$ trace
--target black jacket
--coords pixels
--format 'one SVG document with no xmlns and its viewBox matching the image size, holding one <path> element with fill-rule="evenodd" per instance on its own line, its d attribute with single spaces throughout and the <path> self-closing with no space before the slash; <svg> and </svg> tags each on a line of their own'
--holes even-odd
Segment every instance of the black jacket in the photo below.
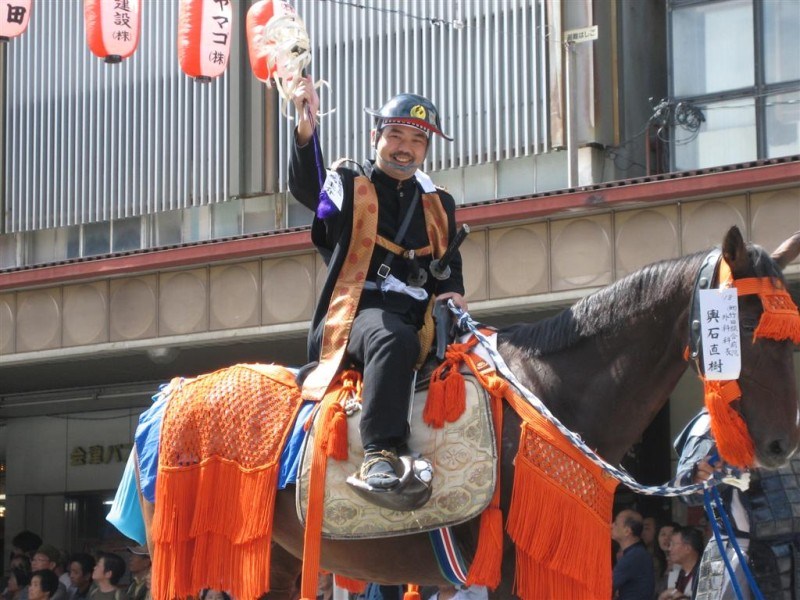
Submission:
<svg viewBox="0 0 800 600">
<path fill-rule="evenodd" d="M 312 226 L 312 239 L 328 268 L 327 278 L 315 310 L 308 342 L 309 361 L 318 359 L 324 321 L 335 284 L 350 242 L 353 211 L 353 181 L 361 173 L 343 166 L 336 171 L 342 176 L 344 196 L 341 210 L 323 220 L 315 216 Z M 375 187 L 379 205 L 378 233 L 390 240 L 394 239 L 418 184 L 414 178 L 399 182 L 375 168 L 371 180 Z M 313 142 L 301 147 L 294 143 L 289 166 L 289 188 L 295 198 L 312 211 L 317 211 L 320 189 Z M 381 307 L 388 311 L 414 314 L 421 321 L 426 305 L 404 294 L 363 291 L 360 307 Z M 461 256 L 458 252 L 450 264 L 451 276 L 442 282 L 430 276 L 424 287 L 432 296 L 449 292 L 464 293 Z M 418 202 L 401 246 L 408 248 L 418 248 L 429 245 L 422 203 Z M 452 240 L 456 232 L 454 198 L 444 190 L 436 189 L 447 216 L 449 227 L 448 239 Z M 377 270 L 385 258 L 386 251 L 376 245 L 366 280 L 375 282 Z M 391 266 L 392 275 L 405 282 L 409 271 L 409 263 L 404 259 L 395 256 Z M 419 265 L 427 270 L 431 257 L 418 258 Z"/>
</svg>

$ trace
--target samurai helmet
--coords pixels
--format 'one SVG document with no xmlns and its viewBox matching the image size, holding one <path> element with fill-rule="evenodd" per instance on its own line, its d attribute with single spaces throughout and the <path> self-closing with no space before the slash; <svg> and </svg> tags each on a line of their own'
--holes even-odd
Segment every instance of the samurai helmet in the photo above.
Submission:
<svg viewBox="0 0 800 600">
<path fill-rule="evenodd" d="M 449 141 L 454 140 L 442 131 L 438 110 L 432 102 L 423 96 L 407 93 L 402 93 L 393 97 L 378 110 L 365 108 L 365 112 L 376 118 L 378 131 L 387 125 L 396 124 L 416 127 L 428 133 L 432 132 L 438 134 Z"/>
</svg>

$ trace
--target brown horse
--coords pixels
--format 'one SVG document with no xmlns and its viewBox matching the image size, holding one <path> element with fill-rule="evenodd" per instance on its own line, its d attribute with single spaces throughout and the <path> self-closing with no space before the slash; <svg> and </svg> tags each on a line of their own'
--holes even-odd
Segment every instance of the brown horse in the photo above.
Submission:
<svg viewBox="0 0 800 600">
<path fill-rule="evenodd" d="M 578 434 L 607 461 L 616 465 L 664 404 L 689 364 L 683 356 L 689 339 L 689 312 L 698 272 L 707 253 L 702 253 L 651 265 L 582 300 L 549 320 L 509 327 L 499 332 L 497 349 L 521 383 L 542 399 L 561 422 Z M 742 296 L 739 301 L 742 367 L 739 382 L 743 395 L 735 406 L 748 426 L 759 466 L 774 467 L 783 464 L 798 445 L 798 405 L 791 342 L 760 338 L 754 341 L 752 333 L 764 310 L 757 296 Z M 348 577 L 382 583 L 414 582 L 425 585 L 443 585 L 447 583 L 439 572 L 427 533 L 385 539 L 322 542 L 322 568 Z M 301 567 L 303 529 L 296 516 L 294 489 L 278 491 L 274 519 L 271 581 L 269 598 L 291 598 Z M 771 257 L 758 246 L 746 245 L 735 226 L 726 235 L 721 248 L 735 279 L 750 277 L 782 278 L 781 270 L 800 253 L 800 231 L 782 245 Z M 501 508 L 507 516 L 521 420 L 509 406 L 505 406 L 502 436 L 502 483 Z M 506 535 L 502 582 L 492 597 L 511 598 L 514 575 L 514 556 L 510 539 Z M 475 553 L 478 519 L 455 528 L 455 533 L 467 561 Z M 143 510 L 148 528 L 153 515 L 154 505 L 143 502 Z"/>
</svg>

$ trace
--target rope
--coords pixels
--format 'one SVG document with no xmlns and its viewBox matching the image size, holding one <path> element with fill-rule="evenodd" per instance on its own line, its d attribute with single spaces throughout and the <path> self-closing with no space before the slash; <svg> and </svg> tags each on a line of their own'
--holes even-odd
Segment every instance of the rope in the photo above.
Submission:
<svg viewBox="0 0 800 600">
<path fill-rule="evenodd" d="M 704 484 L 692 484 L 685 486 L 662 485 L 658 486 L 646 486 L 639 483 L 623 469 L 609 464 L 592 450 L 579 435 L 571 431 L 558 420 L 535 394 L 522 385 L 486 336 L 479 330 L 478 325 L 469 314 L 448 300 L 448 307 L 456 318 L 458 327 L 463 331 L 472 333 L 478 340 L 495 363 L 497 370 L 516 388 L 520 395 L 549 421 L 597 466 L 632 490 L 643 495 L 671 497 L 687 495 L 703 491 L 710 485 L 716 485 L 724 479 L 729 483 L 730 479 L 729 474 L 717 473 Z"/>
</svg>

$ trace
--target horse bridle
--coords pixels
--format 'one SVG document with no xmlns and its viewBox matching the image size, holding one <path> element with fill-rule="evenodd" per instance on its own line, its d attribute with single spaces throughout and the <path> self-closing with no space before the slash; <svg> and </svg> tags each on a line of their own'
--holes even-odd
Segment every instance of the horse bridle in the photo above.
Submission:
<svg viewBox="0 0 800 600">
<path fill-rule="evenodd" d="M 697 363 L 698 373 L 702 375 L 705 373 L 701 358 L 702 352 L 700 301 L 700 291 L 710 289 L 713 284 L 722 253 L 721 248 L 714 248 L 705 257 L 696 278 L 691 299 L 689 319 L 689 335 L 688 356 Z"/>
<path fill-rule="evenodd" d="M 716 248 L 707 253 L 697 274 L 690 306 L 689 337 L 685 358 L 694 360 L 705 389 L 705 404 L 712 419 L 712 430 L 720 453 L 728 456 L 727 462 L 740 467 L 750 466 L 754 460 L 752 440 L 742 416 L 731 404 L 740 399 L 742 394 L 738 379 L 712 381 L 706 378 L 702 355 L 700 300 L 700 291 L 711 289 L 715 284 L 719 287 L 735 287 L 738 297 L 757 294 L 762 303 L 763 311 L 752 338 L 764 337 L 779 341 L 789 339 L 796 343 L 800 342 L 800 316 L 796 306 L 780 280 L 768 276 L 743 278 L 735 280 L 730 266 L 725 260 L 720 249 Z"/>
</svg>

